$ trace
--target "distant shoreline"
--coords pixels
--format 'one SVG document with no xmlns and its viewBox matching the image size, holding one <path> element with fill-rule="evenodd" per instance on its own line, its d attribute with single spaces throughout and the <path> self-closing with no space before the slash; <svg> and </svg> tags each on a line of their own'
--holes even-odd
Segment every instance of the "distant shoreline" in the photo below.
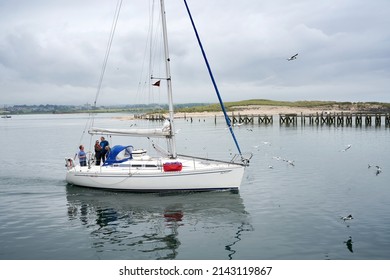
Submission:
<svg viewBox="0 0 390 280">
<path fill-rule="evenodd" d="M 345 112 L 344 110 L 337 110 L 326 108 L 312 108 L 302 107 L 280 106 L 254 106 L 248 105 L 250 106 L 242 106 L 239 108 L 237 108 L 233 111 L 228 111 L 228 116 L 233 114 L 238 115 L 238 114 L 243 115 L 268 115 L 291 114 L 312 114 L 324 112 L 328 113 L 332 113 Z M 223 111 L 219 112 L 197 112 L 185 113 L 181 112 L 175 113 L 175 117 L 206 117 L 223 116 Z"/>
<path fill-rule="evenodd" d="M 224 103 L 226 110 L 228 114 L 257 115 L 299 114 L 332 113 L 346 112 L 353 113 L 390 113 L 390 103 L 370 102 L 345 102 L 323 101 L 296 101 L 292 102 L 286 101 L 277 101 L 261 99 L 253 99 L 234 102 L 228 102 Z M 160 114 L 166 116 L 168 115 L 168 107 L 160 104 L 138 104 L 118 106 L 111 106 L 93 107 L 89 106 L 53 105 L 48 104 L 46 105 L 17 105 L 6 107 L 2 110 L 0 108 L 0 115 L 39 114 L 68 114 L 91 113 L 109 113 L 143 115 L 143 116 Z M 175 105 L 175 116 L 180 118 L 185 116 L 192 117 L 221 116 L 223 115 L 219 104 L 185 103 L 187 104 L 179 104 Z"/>
<path fill-rule="evenodd" d="M 248 100 L 246 105 L 244 101 L 243 102 L 229 103 L 227 110 L 229 116 L 233 114 L 236 115 L 267 115 L 271 116 L 283 114 L 301 114 L 305 115 L 321 113 L 325 114 L 338 113 L 390 113 L 390 108 L 388 104 L 378 103 L 337 103 L 328 102 L 330 104 L 312 105 L 317 102 L 307 102 L 307 106 L 300 106 L 295 103 L 297 102 L 282 102 L 280 106 L 276 101 L 274 105 L 272 101 L 268 104 L 253 104 L 252 106 Z M 212 108 L 215 110 L 205 107 L 209 110 L 201 110 L 203 107 L 195 107 L 193 111 L 178 110 L 175 114 L 175 118 L 194 117 L 223 117 L 223 112 L 219 109 L 219 105 Z M 169 114 L 165 113 L 163 114 L 166 118 Z"/>
<path fill-rule="evenodd" d="M 334 107 L 326 106 L 303 107 L 295 106 L 283 106 L 261 105 L 247 105 L 245 106 L 238 106 L 227 112 L 229 116 L 233 115 L 266 115 L 271 116 L 283 114 L 301 114 L 306 115 L 315 114 L 320 113 L 318 114 L 349 113 L 390 113 L 390 111 L 373 105 L 371 106 L 364 106 L 364 110 L 360 107 L 352 107 L 354 106 L 340 108 L 333 106 Z M 175 112 L 175 118 L 202 118 L 219 117 L 223 117 L 223 111 L 215 111 L 183 112 Z M 168 118 L 168 113 L 164 112 L 165 113 L 148 113 L 144 116 L 161 115 Z M 134 116 L 126 116 L 122 117 L 117 117 L 123 119 L 134 119 Z"/>
</svg>

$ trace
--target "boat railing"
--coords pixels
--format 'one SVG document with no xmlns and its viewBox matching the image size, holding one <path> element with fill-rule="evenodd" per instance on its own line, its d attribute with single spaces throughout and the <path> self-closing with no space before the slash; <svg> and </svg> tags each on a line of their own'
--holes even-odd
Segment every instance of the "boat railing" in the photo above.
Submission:
<svg viewBox="0 0 390 280">
<path fill-rule="evenodd" d="M 234 155 L 231 161 L 233 163 L 245 166 L 248 166 L 250 161 L 253 156 L 253 153 L 248 153 L 247 155 L 237 154 Z"/>
<path fill-rule="evenodd" d="M 238 160 L 238 157 L 241 157 L 238 154 L 234 156 L 232 160 L 228 161 L 226 160 L 222 160 L 212 159 L 200 157 L 195 156 L 191 156 L 180 154 L 178 154 L 178 156 L 183 157 L 189 158 L 202 160 L 206 161 L 222 163 L 236 165 L 242 165 L 240 166 L 246 165 L 242 160 Z"/>
</svg>

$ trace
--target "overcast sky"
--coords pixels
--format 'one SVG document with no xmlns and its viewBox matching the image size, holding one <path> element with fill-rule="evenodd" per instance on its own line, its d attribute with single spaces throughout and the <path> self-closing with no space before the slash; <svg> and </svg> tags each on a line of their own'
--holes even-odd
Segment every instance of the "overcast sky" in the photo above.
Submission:
<svg viewBox="0 0 390 280">
<path fill-rule="evenodd" d="M 235 101 L 248 99 L 297 100 L 368 101 L 390 102 L 390 0 L 365 1 L 359 0 L 187 0 L 191 10 L 224 101 Z M 0 0 L 0 105 L 31 104 L 76 104 L 93 103 L 95 96 L 117 0 L 11 0 Z M 148 0 L 124 0 L 98 105 L 125 104 L 155 102 L 160 99 L 141 97 L 136 93 L 143 61 L 148 27 Z M 174 101 L 178 103 L 195 102 L 217 102 L 216 98 L 182 0 L 165 0 L 167 14 Z M 294 53 L 300 53 L 295 61 L 286 61 Z"/>
</svg>

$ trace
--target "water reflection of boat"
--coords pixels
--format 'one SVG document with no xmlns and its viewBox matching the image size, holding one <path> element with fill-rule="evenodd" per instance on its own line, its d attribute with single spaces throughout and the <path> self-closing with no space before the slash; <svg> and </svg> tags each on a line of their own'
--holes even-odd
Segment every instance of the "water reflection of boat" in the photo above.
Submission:
<svg viewBox="0 0 390 280">
<path fill-rule="evenodd" d="M 209 250 L 214 252 L 203 252 L 205 259 L 225 258 L 232 259 L 237 250 L 238 243 L 242 238 L 243 231 L 251 230 L 248 216 L 239 193 L 227 192 L 200 193 L 154 194 L 137 194 L 118 192 L 109 192 L 72 186 L 68 186 L 66 190 L 67 204 L 68 209 L 67 214 L 71 223 L 80 222 L 84 230 L 89 232 L 92 242 L 91 247 L 99 254 L 99 258 L 106 259 L 178 259 L 194 259 L 189 252 L 184 252 L 179 256 L 181 244 L 186 248 L 196 246 L 196 242 L 215 242 Z M 199 258 L 199 251 L 194 258 Z M 212 256 L 218 251 L 218 255 Z"/>
</svg>

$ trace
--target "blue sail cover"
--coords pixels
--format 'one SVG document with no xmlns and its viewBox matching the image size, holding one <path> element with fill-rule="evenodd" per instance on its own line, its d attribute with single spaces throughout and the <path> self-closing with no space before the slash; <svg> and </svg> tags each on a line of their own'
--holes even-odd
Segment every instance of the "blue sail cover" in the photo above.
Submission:
<svg viewBox="0 0 390 280">
<path fill-rule="evenodd" d="M 116 146 L 112 147 L 108 155 L 108 156 L 103 165 L 104 166 L 112 165 L 112 164 L 125 162 L 126 161 L 132 159 L 132 155 L 131 151 L 133 150 L 133 146 L 129 145 L 130 146 L 114 145 Z M 118 154 L 122 152 L 122 151 L 126 150 L 124 154 L 126 156 L 120 159 L 117 158 Z"/>
</svg>

